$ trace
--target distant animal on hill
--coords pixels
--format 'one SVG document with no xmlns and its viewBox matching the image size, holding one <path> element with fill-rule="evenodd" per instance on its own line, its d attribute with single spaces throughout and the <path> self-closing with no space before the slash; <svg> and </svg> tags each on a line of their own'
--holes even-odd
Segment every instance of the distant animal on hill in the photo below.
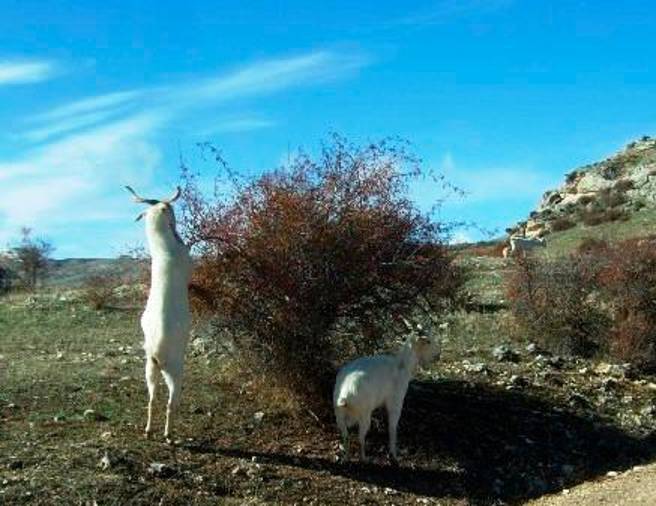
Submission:
<svg viewBox="0 0 656 506">
<path fill-rule="evenodd" d="M 544 248 L 547 246 L 546 241 L 543 237 L 539 238 L 530 238 L 514 236 L 511 236 L 509 240 L 510 242 L 510 256 L 524 256 L 538 248 Z"/>
<path fill-rule="evenodd" d="M 151 285 L 146 306 L 141 318 L 141 325 L 144 335 L 144 348 L 146 357 L 145 374 L 149 396 L 147 422 L 145 429 L 146 438 L 151 434 L 152 410 L 158 384 L 158 373 L 162 374 L 168 388 L 169 396 L 167 405 L 164 435 L 167 440 L 171 434 L 173 416 L 180 402 L 184 363 L 184 356 L 190 329 L 190 316 L 188 290 L 191 272 L 191 262 L 188 248 L 178 235 L 172 203 L 179 198 L 181 191 L 179 187 L 172 197 L 164 200 L 147 199 L 141 198 L 131 187 L 126 187 L 134 196 L 135 202 L 149 204 L 149 208 L 138 216 L 137 220 L 145 217 L 146 234 L 151 258 Z"/>
<path fill-rule="evenodd" d="M 411 335 L 396 355 L 379 355 L 359 358 L 345 365 L 338 373 L 333 395 L 333 401 L 336 421 L 341 433 L 340 453 L 344 459 L 348 455 L 348 427 L 358 424 L 358 434 L 361 460 L 366 462 L 365 439 L 371 423 L 371 414 L 376 408 L 384 406 L 387 412 L 390 454 L 393 461 L 397 461 L 397 428 L 409 383 L 419 366 L 425 366 L 440 355 L 440 346 L 438 342 L 424 335 Z"/>
</svg>

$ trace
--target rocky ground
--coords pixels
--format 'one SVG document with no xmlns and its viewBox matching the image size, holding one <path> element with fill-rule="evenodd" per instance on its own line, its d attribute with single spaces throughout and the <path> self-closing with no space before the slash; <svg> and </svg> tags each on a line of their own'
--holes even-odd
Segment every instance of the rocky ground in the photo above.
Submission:
<svg viewBox="0 0 656 506">
<path fill-rule="evenodd" d="M 3 299 L 0 304 L 0 501 L 9 504 L 235 504 L 519 504 L 550 493 L 549 501 L 577 497 L 578 485 L 587 481 L 606 483 L 615 473 L 630 480 L 641 475 L 626 472 L 656 459 L 655 377 L 640 375 L 626 365 L 563 357 L 545 352 L 533 343 L 508 338 L 498 265 L 476 258 L 479 271 L 487 273 L 474 283 L 490 297 L 474 311 L 452 314 L 441 361 L 418 377 L 410 386 L 399 431 L 400 467 L 393 466 L 386 456 L 386 424 L 382 414 L 377 414 L 367 443 L 373 462 L 336 463 L 337 432 L 333 424 L 323 425 L 281 394 L 272 393 L 231 366 L 230 350 L 207 339 L 207 330 L 198 325 L 188 358 L 187 383 L 174 446 L 157 439 L 146 441 L 140 436 L 146 407 L 137 309 L 92 310 L 71 293 Z"/>
<path fill-rule="evenodd" d="M 528 503 L 531 506 L 596 506 L 602 504 L 617 506 L 650 506 L 656 504 L 656 463 L 645 466 L 636 466 L 622 473 L 610 472 L 605 476 L 596 480 L 579 485 L 571 489 L 565 489 L 558 494 L 548 495 Z"/>
</svg>

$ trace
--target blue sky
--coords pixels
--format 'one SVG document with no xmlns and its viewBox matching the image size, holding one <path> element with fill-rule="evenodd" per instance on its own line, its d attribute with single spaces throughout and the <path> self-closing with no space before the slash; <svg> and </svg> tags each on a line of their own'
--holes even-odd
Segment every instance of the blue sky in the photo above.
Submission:
<svg viewBox="0 0 656 506">
<path fill-rule="evenodd" d="M 18 236 L 22 225 L 53 241 L 57 257 L 114 256 L 142 240 L 143 226 L 132 221 L 137 211 L 121 185 L 130 184 L 146 195 L 168 195 L 177 180 L 179 151 L 192 162 L 198 158 L 194 143 L 212 140 L 234 166 L 255 173 L 279 165 L 291 150 L 301 147 L 310 150 L 334 130 L 358 142 L 396 134 L 411 140 L 427 166 L 445 172 L 449 179 L 470 192 L 468 198 L 445 205 L 443 219 L 475 221 L 487 229 L 502 229 L 529 213 L 544 190 L 559 183 L 569 169 L 607 156 L 638 136 L 656 134 L 656 44 L 656 10 L 651 2 L 478 0 L 405 2 L 219 2 L 19 1 L 7 0 L 0 18 L 0 187 L 0 248 Z M 437 190 L 420 186 L 413 190 L 421 205 L 427 205 Z M 459 237 L 477 238 L 476 231 L 468 230 Z"/>
</svg>

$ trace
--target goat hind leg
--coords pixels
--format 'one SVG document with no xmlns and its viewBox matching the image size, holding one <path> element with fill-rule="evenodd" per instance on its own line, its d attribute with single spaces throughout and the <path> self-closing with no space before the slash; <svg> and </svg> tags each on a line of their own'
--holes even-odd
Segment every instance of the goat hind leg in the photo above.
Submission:
<svg viewBox="0 0 656 506">
<path fill-rule="evenodd" d="M 171 432 L 172 424 L 174 415 L 180 403 L 183 371 L 181 370 L 172 370 L 162 371 L 169 393 L 166 415 L 166 421 L 164 433 L 164 438 L 169 439 Z"/>
<path fill-rule="evenodd" d="M 145 429 L 145 436 L 147 439 L 150 435 L 152 427 L 152 417 L 153 407 L 158 385 L 158 374 L 160 370 L 158 365 L 152 357 L 147 357 L 145 367 L 145 375 L 149 398 L 147 414 L 147 423 Z"/>
<path fill-rule="evenodd" d="M 339 458 L 346 460 L 348 457 L 349 437 L 347 419 L 346 421 L 347 415 L 343 409 L 337 408 L 335 412 L 337 425 L 338 425 L 340 432 Z"/>
<path fill-rule="evenodd" d="M 397 436 L 398 424 L 402 410 L 387 406 L 388 421 L 389 441 L 389 450 L 391 461 L 396 464 L 397 461 Z"/>
<path fill-rule="evenodd" d="M 358 425 L 358 433 L 360 448 L 360 455 L 361 461 L 365 462 L 369 461 L 366 456 L 365 439 L 370 427 L 371 423 L 371 415 L 369 415 L 360 419 Z"/>
</svg>

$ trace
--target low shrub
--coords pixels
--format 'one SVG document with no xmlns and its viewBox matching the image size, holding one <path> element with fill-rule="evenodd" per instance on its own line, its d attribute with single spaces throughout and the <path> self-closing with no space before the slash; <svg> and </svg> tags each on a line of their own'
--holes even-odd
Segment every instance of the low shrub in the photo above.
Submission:
<svg viewBox="0 0 656 506">
<path fill-rule="evenodd" d="M 86 278 L 79 293 L 80 300 L 91 308 L 96 310 L 105 309 L 113 305 L 115 302 L 116 289 L 122 284 L 122 279 L 120 275 L 113 273 L 93 274 Z"/>
<path fill-rule="evenodd" d="M 627 202 L 627 196 L 623 193 L 619 193 L 616 191 L 612 191 L 608 196 L 605 202 L 606 206 L 610 208 L 615 208 L 621 206 Z"/>
<path fill-rule="evenodd" d="M 592 237 L 585 237 L 577 247 L 577 252 L 580 254 L 594 254 L 600 251 L 605 250 L 609 248 L 609 243 L 605 240 Z"/>
<path fill-rule="evenodd" d="M 408 197 L 410 181 L 422 174 L 420 165 L 401 142 L 384 141 L 364 147 L 355 146 L 335 135 L 316 158 L 301 153 L 288 167 L 245 180 L 221 163 L 215 188 L 225 188 L 224 175 L 232 182 L 230 194 L 207 197 L 201 191 L 198 176 L 184 168 L 181 231 L 194 248 L 197 259 L 193 282 L 196 294 L 206 310 L 219 315 L 233 338 L 243 366 L 266 375 L 271 382 L 288 388 L 319 415 L 327 415 L 337 365 L 356 354 L 368 354 L 380 348 L 388 337 L 399 334 L 399 316 L 411 317 L 419 297 L 439 303 L 455 296 L 464 279 L 445 243 L 447 228 L 419 212 Z"/>
<path fill-rule="evenodd" d="M 635 186 L 633 180 L 629 179 L 620 179 L 614 184 L 613 189 L 616 192 L 625 192 L 634 188 Z"/>
<path fill-rule="evenodd" d="M 8 292 L 12 289 L 13 281 L 16 276 L 9 267 L 4 265 L 0 264 L 0 295 Z"/>
<path fill-rule="evenodd" d="M 505 241 L 503 242 L 498 242 L 491 244 L 477 245 L 473 245 L 468 247 L 463 251 L 472 256 L 489 257 L 502 257 L 502 250 L 508 245 Z"/>
<path fill-rule="evenodd" d="M 575 256 L 557 260 L 540 260 L 535 257 L 517 258 L 508 282 L 508 296 L 512 313 L 519 330 L 525 335 L 549 349 L 561 353 L 590 356 L 598 350 L 608 327 L 608 317 L 596 307 L 592 299 L 595 288 L 595 268 L 587 262 L 587 257 Z"/>
<path fill-rule="evenodd" d="M 612 209 L 602 210 L 585 211 L 581 213 L 581 221 L 587 226 L 596 226 L 603 223 L 617 221 L 626 221 L 630 219 L 630 215 L 624 210 L 610 208 Z"/>
<path fill-rule="evenodd" d="M 607 221 L 605 211 L 601 210 L 593 210 L 587 211 L 587 210 L 581 213 L 581 220 L 586 226 L 591 227 L 596 226 Z"/>
<path fill-rule="evenodd" d="M 566 174 L 565 179 L 566 179 L 566 183 L 569 184 L 574 183 L 577 179 L 579 175 L 579 171 L 575 170 L 571 172 Z"/>
<path fill-rule="evenodd" d="M 617 360 L 630 362 L 641 369 L 652 371 L 656 370 L 656 252 L 650 239 L 634 239 L 613 244 L 590 238 L 582 242 L 575 254 L 554 260 L 540 260 L 536 258 L 517 259 L 515 268 L 508 279 L 508 294 L 513 317 L 518 330 L 553 350 L 587 356 L 596 353 L 603 353 Z"/>
<path fill-rule="evenodd" d="M 578 204 L 583 205 L 587 205 L 592 203 L 596 200 L 594 195 L 584 195 L 578 200 Z"/>
<path fill-rule="evenodd" d="M 618 221 L 626 221 L 630 219 L 630 215 L 626 211 L 619 209 L 610 209 L 605 212 L 605 217 L 607 222 Z"/>
<path fill-rule="evenodd" d="M 560 217 L 555 219 L 551 221 L 551 232 L 557 232 L 567 230 L 572 228 L 576 226 L 576 223 L 572 220 L 568 218 L 564 217 Z"/>
</svg>

